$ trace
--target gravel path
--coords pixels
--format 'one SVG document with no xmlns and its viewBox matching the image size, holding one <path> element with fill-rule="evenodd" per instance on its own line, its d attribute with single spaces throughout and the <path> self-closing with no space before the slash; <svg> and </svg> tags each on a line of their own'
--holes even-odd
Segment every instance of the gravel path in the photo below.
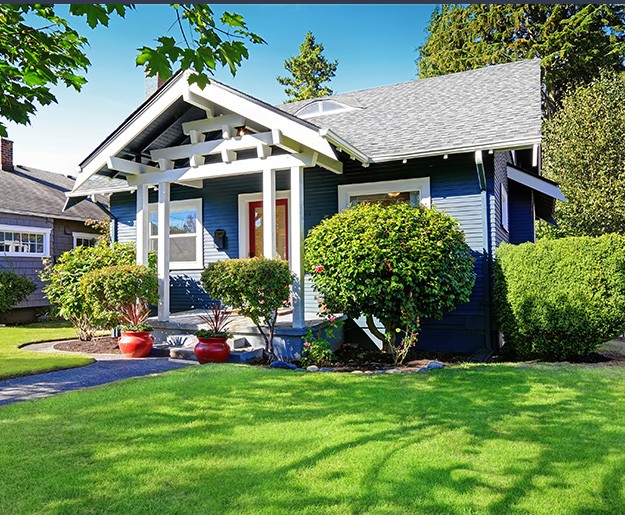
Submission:
<svg viewBox="0 0 625 515">
<path fill-rule="evenodd" d="M 124 359 L 118 355 L 90 354 L 97 361 L 93 364 L 81 367 L 4 380 L 0 380 L 0 406 L 22 401 L 37 399 L 69 391 L 92 387 L 128 378 L 156 374 L 189 366 L 190 362 L 171 361 L 167 358 L 146 358 Z M 51 349 L 56 342 L 45 343 L 27 346 L 28 350 L 32 350 L 48 352 L 63 352 Z"/>
</svg>

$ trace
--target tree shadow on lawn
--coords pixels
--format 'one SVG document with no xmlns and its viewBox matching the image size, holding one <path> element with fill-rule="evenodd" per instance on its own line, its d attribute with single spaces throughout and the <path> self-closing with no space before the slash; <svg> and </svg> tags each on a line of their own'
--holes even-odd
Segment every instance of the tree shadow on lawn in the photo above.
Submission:
<svg viewBox="0 0 625 515">
<path fill-rule="evenodd" d="M 275 513 L 279 512 L 394 513 L 498 513 L 617 512 L 625 506 L 622 477 L 625 467 L 620 451 L 625 433 L 624 370 L 565 367 L 500 365 L 446 370 L 431 375 L 373 376 L 298 373 L 242 367 L 206 367 L 172 373 L 151 381 L 133 380 L 121 384 L 0 410 L 0 429 L 3 433 L 5 452 L 0 452 L 0 512 L 11 506 L 16 512 L 155 511 L 166 513 Z M 38 452 L 22 456 L 26 448 L 36 448 Z"/>
</svg>

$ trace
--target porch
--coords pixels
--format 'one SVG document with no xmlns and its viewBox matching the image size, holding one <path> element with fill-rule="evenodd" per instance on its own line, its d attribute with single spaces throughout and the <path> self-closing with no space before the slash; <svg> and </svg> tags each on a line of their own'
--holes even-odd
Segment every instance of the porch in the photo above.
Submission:
<svg viewBox="0 0 625 515">
<path fill-rule="evenodd" d="M 193 332 L 206 326 L 200 317 L 205 314 L 205 310 L 198 310 L 185 311 L 171 314 L 168 321 L 159 320 L 157 316 L 147 320 L 154 328 L 153 334 L 158 346 L 162 348 L 168 347 L 172 358 L 193 359 L 193 347 L 196 341 Z M 279 312 L 273 341 L 276 354 L 281 359 L 291 361 L 301 358 L 305 334 L 311 327 L 315 336 L 324 330 L 327 324 L 326 320 L 317 316 L 306 313 L 302 327 L 293 327 L 293 310 L 284 310 Z M 258 329 L 250 319 L 239 315 L 233 315 L 230 329 L 235 335 L 227 341 L 231 348 L 231 362 L 245 362 L 262 357 L 262 350 L 264 346 L 264 340 Z M 336 330 L 333 338 L 329 339 L 330 343 L 336 345 L 343 341 L 343 329 Z"/>
</svg>

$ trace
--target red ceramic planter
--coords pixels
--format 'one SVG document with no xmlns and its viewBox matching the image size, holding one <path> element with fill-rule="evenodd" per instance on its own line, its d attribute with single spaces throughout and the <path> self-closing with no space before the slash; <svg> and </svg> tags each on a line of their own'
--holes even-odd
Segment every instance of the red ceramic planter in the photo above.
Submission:
<svg viewBox="0 0 625 515">
<path fill-rule="evenodd" d="M 122 335 L 118 340 L 118 345 L 124 357 L 133 358 L 147 357 L 152 349 L 154 341 L 153 337 L 149 331 L 136 332 L 130 331 L 122 331 Z"/>
<path fill-rule="evenodd" d="M 199 363 L 203 364 L 206 363 L 216 363 L 225 362 L 228 358 L 230 354 L 230 348 L 226 342 L 228 338 L 204 338 L 198 337 L 199 342 L 195 346 L 194 351 Z"/>
</svg>

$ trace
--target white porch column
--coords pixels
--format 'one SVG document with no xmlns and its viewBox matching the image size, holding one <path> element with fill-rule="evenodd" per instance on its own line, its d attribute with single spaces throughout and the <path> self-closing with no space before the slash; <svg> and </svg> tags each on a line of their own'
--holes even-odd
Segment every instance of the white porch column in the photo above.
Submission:
<svg viewBox="0 0 625 515">
<path fill-rule="evenodd" d="M 136 265 L 148 265 L 149 220 L 148 185 L 138 185 L 136 192 Z"/>
<path fill-rule="evenodd" d="M 158 321 L 169 321 L 170 305 L 169 271 L 170 251 L 170 241 L 169 237 L 170 217 L 170 183 L 164 182 L 158 184 L 158 237 L 157 241 L 158 279 L 159 288 Z"/>
<path fill-rule="evenodd" d="M 292 324 L 293 328 L 305 328 L 304 275 L 304 195 L 303 167 L 292 167 L 290 174 L 290 186 L 291 190 L 290 207 L 290 266 L 295 278 L 292 289 L 293 319 Z"/>
<path fill-rule="evenodd" d="M 275 179 L 275 170 L 266 168 L 263 172 L 263 248 L 263 255 L 267 258 L 276 258 L 276 202 Z"/>
</svg>

